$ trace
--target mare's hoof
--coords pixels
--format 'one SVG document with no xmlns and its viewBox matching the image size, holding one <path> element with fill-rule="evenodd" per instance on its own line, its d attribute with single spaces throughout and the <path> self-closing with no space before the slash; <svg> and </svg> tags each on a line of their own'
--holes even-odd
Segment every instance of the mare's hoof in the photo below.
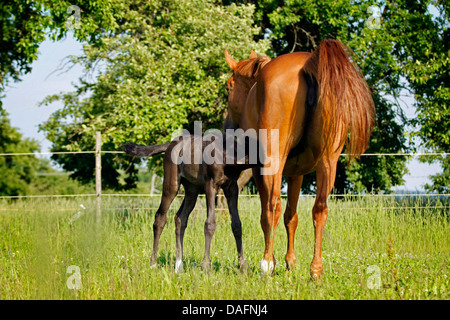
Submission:
<svg viewBox="0 0 450 320">
<path fill-rule="evenodd" d="M 320 283 L 321 279 L 321 275 L 323 274 L 323 269 L 322 265 L 318 265 L 318 266 L 311 265 L 310 274 L 312 282 L 313 281 L 317 283 Z"/>
<path fill-rule="evenodd" d="M 290 254 L 292 255 L 287 254 L 285 258 L 286 265 L 286 269 L 289 270 L 294 270 L 294 269 L 296 262 L 296 258 L 295 254 Z"/>
<path fill-rule="evenodd" d="M 263 259 L 260 264 L 261 274 L 262 276 L 266 275 L 270 275 L 273 274 L 275 265 L 273 261 L 267 261 Z"/>
</svg>

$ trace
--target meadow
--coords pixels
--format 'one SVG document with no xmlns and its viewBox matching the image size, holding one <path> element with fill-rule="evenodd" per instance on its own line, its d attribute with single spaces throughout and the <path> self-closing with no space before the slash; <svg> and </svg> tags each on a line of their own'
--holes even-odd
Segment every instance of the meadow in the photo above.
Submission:
<svg viewBox="0 0 450 320">
<path fill-rule="evenodd" d="M 227 210 L 217 211 L 217 226 L 211 249 L 212 269 L 206 274 L 200 267 L 204 249 L 203 227 L 206 214 L 204 197 L 201 197 L 189 221 L 184 244 L 184 273 L 174 274 L 175 254 L 174 217 L 182 198 L 177 198 L 171 207 L 167 224 L 161 238 L 157 268 L 150 268 L 149 261 L 153 240 L 152 226 L 159 197 L 103 197 L 101 222 L 96 223 L 95 198 L 77 198 L 0 200 L 0 299 L 283 299 L 448 299 L 450 286 L 449 202 L 445 199 L 425 198 L 360 197 L 329 200 L 329 214 L 323 241 L 323 255 L 324 275 L 319 283 L 310 281 L 309 268 L 313 253 L 313 229 L 311 213 L 314 197 L 301 197 L 298 208 L 299 222 L 296 237 L 297 264 L 294 270 L 286 271 L 284 261 L 286 246 L 286 232 L 281 218 L 276 234 L 275 257 L 278 262 L 273 276 L 261 276 L 259 266 L 263 251 L 263 234 L 259 223 L 260 213 L 259 198 L 241 195 L 239 205 L 243 229 L 244 251 L 248 265 L 248 273 L 242 273 L 237 267 L 237 253 Z"/>
</svg>

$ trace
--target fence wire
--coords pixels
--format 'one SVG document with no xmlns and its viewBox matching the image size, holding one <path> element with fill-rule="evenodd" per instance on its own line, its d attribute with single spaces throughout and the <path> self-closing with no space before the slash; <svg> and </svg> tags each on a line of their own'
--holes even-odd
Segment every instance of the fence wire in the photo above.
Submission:
<svg viewBox="0 0 450 320">
<path fill-rule="evenodd" d="M 57 198 L 90 197 L 160 197 L 160 194 L 105 194 L 96 192 L 98 193 L 86 194 L 42 195 L 26 195 L 4 196 L 0 196 L 0 199 L 21 199 L 44 198 Z M 417 193 L 403 193 L 381 194 L 366 193 L 362 194 L 332 194 L 328 197 L 335 198 L 345 198 L 378 197 L 449 197 L 450 194 L 439 194 Z M 67 151 L 45 152 L 21 153 L 0 153 L 0 156 L 30 156 L 47 155 L 70 154 L 124 154 L 124 151 L 113 151 L 103 150 L 91 151 Z M 450 155 L 450 153 L 444 152 L 440 153 L 434 152 L 421 152 L 417 153 L 365 153 L 360 156 L 408 156 L 412 157 L 425 156 L 440 156 L 445 157 Z M 312 194 L 301 194 L 299 198 L 312 198 L 317 195 Z M 240 194 L 239 197 L 259 197 L 258 195 L 254 195 Z M 349 156 L 350 154 L 343 153 L 341 156 Z M 179 194 L 178 197 L 184 197 L 184 194 Z M 449 208 L 444 206 L 438 208 L 447 209 Z M 281 195 L 282 199 L 287 195 Z M 218 194 L 219 198 L 224 195 Z M 157 209 L 155 208 L 147 208 L 150 209 Z"/>
<path fill-rule="evenodd" d="M 414 157 L 419 156 L 440 156 L 447 157 L 450 153 L 444 152 L 440 153 L 436 152 L 403 153 L 364 153 L 359 156 L 410 156 Z M 94 154 L 98 152 L 94 151 L 57 151 L 55 152 L 43 152 L 21 153 L 0 153 L 0 156 L 33 156 L 41 155 L 64 154 Z M 113 151 L 101 150 L 100 153 L 105 154 L 125 154 L 125 151 Z M 340 156 L 350 156 L 351 154 L 342 153 Z"/>
</svg>

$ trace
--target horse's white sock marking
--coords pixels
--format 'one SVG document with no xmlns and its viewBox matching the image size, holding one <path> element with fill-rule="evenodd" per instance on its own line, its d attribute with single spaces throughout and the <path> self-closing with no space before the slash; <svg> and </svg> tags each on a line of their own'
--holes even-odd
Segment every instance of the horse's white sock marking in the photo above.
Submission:
<svg viewBox="0 0 450 320">
<path fill-rule="evenodd" d="M 274 269 L 274 265 L 273 261 L 267 261 L 263 259 L 260 263 L 261 272 L 264 276 L 264 274 L 268 274 L 272 273 Z"/>
<path fill-rule="evenodd" d="M 176 260 L 175 267 L 175 272 L 177 273 L 182 272 L 183 266 L 182 260 Z"/>
</svg>

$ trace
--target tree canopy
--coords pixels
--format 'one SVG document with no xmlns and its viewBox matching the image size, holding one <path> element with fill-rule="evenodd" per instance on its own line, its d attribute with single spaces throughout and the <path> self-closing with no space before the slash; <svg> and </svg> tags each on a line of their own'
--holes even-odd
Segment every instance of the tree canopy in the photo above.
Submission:
<svg viewBox="0 0 450 320">
<path fill-rule="evenodd" d="M 312 51 L 323 39 L 332 38 L 340 40 L 352 49 L 354 62 L 360 68 L 372 90 L 377 112 L 368 153 L 395 153 L 424 149 L 440 153 L 450 151 L 449 110 L 449 15 L 447 2 L 434 0 L 418 1 L 406 0 L 392 1 L 345 0 L 329 1 L 297 0 L 221 1 L 179 0 L 133 0 L 100 2 L 91 0 L 79 0 L 75 7 L 68 1 L 6 1 L 0 7 L 1 36 L 0 41 L 0 92 L 10 80 L 19 81 L 22 74 L 30 71 L 31 62 L 36 59 L 38 46 L 47 37 L 54 40 L 62 39 L 70 31 L 84 44 L 83 55 L 69 57 L 70 62 L 81 64 L 86 71 L 73 91 L 47 97 L 40 105 L 61 101 L 65 105 L 39 127 L 51 142 L 53 151 L 93 150 L 95 131 L 102 131 L 104 150 L 116 150 L 126 141 L 150 144 L 168 142 L 175 130 L 182 128 L 192 130 L 194 120 L 202 120 L 204 129 L 221 128 L 226 107 L 225 82 L 230 73 L 223 57 L 225 47 L 237 59 L 247 58 L 252 48 L 261 55 L 275 56 L 294 51 Z M 404 157 L 364 157 L 348 166 L 344 158 L 339 162 L 335 187 L 336 192 L 387 191 L 402 183 L 408 159 Z M 120 189 L 135 187 L 137 173 L 135 160 L 119 155 L 108 154 L 103 156 L 104 186 Z M 92 181 L 94 174 L 92 155 L 53 155 L 54 159 L 82 183 Z M 443 169 L 426 188 L 431 191 L 448 192 L 450 183 L 450 157 L 425 157 L 422 161 L 439 161 Z M 407 119 L 402 110 L 402 95 L 406 92 L 414 95 L 416 112 L 415 119 Z M 314 175 L 304 178 L 305 190 L 314 190 Z M 125 181 L 120 178 L 122 171 L 126 172 Z"/>
<path fill-rule="evenodd" d="M 16 128 L 11 127 L 5 111 L 2 106 L 5 88 L 12 82 L 19 82 L 23 75 L 30 72 L 32 63 L 37 59 L 39 45 L 47 38 L 57 41 L 66 36 L 68 31 L 72 30 L 79 41 L 87 41 L 93 44 L 97 43 L 99 35 L 109 30 L 114 30 L 122 12 L 122 1 L 111 1 L 104 3 L 83 0 L 77 1 L 76 9 L 83 18 L 83 23 L 74 25 L 71 18 L 74 14 L 71 9 L 75 7 L 68 1 L 39 0 L 31 1 L 20 1 L 2 0 L 0 7 L 0 153 L 31 153 L 39 151 L 40 147 L 36 140 L 23 138 Z M 46 171 L 51 170 L 48 163 L 31 155 L 29 156 L 14 156 L 0 157 L 0 195 L 22 195 L 37 188 L 32 185 L 38 171 Z"/>
<path fill-rule="evenodd" d="M 443 1 L 412 1 L 408 0 L 390 1 L 362 1 L 340 0 L 331 2 L 323 0 L 292 0 L 286 1 L 272 0 L 250 1 L 256 5 L 255 20 L 264 32 L 260 34 L 260 38 L 265 38 L 270 34 L 272 56 L 295 51 L 312 51 L 321 40 L 329 38 L 338 39 L 350 47 L 354 53 L 353 58 L 364 74 L 369 85 L 373 89 L 377 113 L 368 153 L 395 153 L 415 150 L 418 146 L 407 142 L 409 133 L 405 126 L 414 125 L 412 136 L 421 137 L 424 148 L 440 152 L 450 152 L 449 112 L 449 22 L 448 3 Z M 343 160 L 339 163 L 335 187 L 337 192 L 370 190 L 379 191 L 389 191 L 393 186 L 401 184 L 406 170 L 407 157 L 363 157 L 359 161 L 352 163 L 348 169 Z M 440 160 L 445 172 L 433 178 L 434 185 L 427 188 L 431 190 L 448 190 L 450 182 L 448 157 L 426 157 L 428 161 Z M 405 90 L 415 97 L 416 117 L 408 120 L 403 113 L 401 99 Z M 314 183 L 314 178 L 306 177 L 303 184 L 307 186 Z"/>
<path fill-rule="evenodd" d="M 263 54 L 268 48 L 267 41 L 254 42 L 253 37 L 259 33 L 259 28 L 253 26 L 253 6 L 240 5 L 221 6 L 212 1 L 189 0 L 177 1 L 142 1 L 128 1 L 128 8 L 125 12 L 116 31 L 103 34 L 98 43 L 84 45 L 84 55 L 72 58 L 72 62 L 82 64 L 88 73 L 81 79 L 76 91 L 48 97 L 42 104 L 47 104 L 59 100 L 64 101 L 64 107 L 53 115 L 41 128 L 53 144 L 53 150 L 88 150 L 93 148 L 95 131 L 102 131 L 103 149 L 117 150 L 124 142 L 131 141 L 148 144 L 168 142 L 176 130 L 183 128 L 192 130 L 194 120 L 202 120 L 204 129 L 222 127 L 224 113 L 227 107 L 224 83 L 229 75 L 229 70 L 223 57 L 225 47 L 237 57 L 248 58 L 251 48 Z M 105 155 L 102 165 L 108 173 L 108 179 L 103 181 L 105 185 L 114 188 L 133 188 L 136 171 L 129 158 L 116 155 Z M 73 176 L 83 181 L 90 181 L 93 176 L 93 167 L 88 165 L 83 157 L 67 155 L 54 157 L 66 169 L 74 172 Z M 125 184 L 120 184 L 119 169 L 126 170 L 128 177 Z"/>
<path fill-rule="evenodd" d="M 0 89 L 5 87 L 9 80 L 19 81 L 21 76 L 31 71 L 31 63 L 37 59 L 39 45 L 47 38 L 57 41 L 64 38 L 69 30 L 73 30 L 75 37 L 81 41 L 88 41 L 95 44 L 102 32 L 115 29 L 125 6 L 122 2 L 117 0 L 102 2 L 91 0 L 77 0 L 76 7 L 83 22 L 76 25 L 67 22 L 73 21 L 69 19 L 76 13 L 71 10 L 75 6 L 69 1 L 38 0 L 28 1 L 3 0 L 0 6 Z"/>
<path fill-rule="evenodd" d="M 27 193 L 31 182 L 35 179 L 37 171 L 40 167 L 40 161 L 33 156 L 19 156 L 11 155 L 0 157 L 0 195 L 23 195 Z M 10 123 L 4 110 L 0 108 L 0 154 L 7 153 L 31 153 L 39 151 L 39 144 L 33 139 L 23 138 L 16 128 L 11 127 Z"/>
</svg>

